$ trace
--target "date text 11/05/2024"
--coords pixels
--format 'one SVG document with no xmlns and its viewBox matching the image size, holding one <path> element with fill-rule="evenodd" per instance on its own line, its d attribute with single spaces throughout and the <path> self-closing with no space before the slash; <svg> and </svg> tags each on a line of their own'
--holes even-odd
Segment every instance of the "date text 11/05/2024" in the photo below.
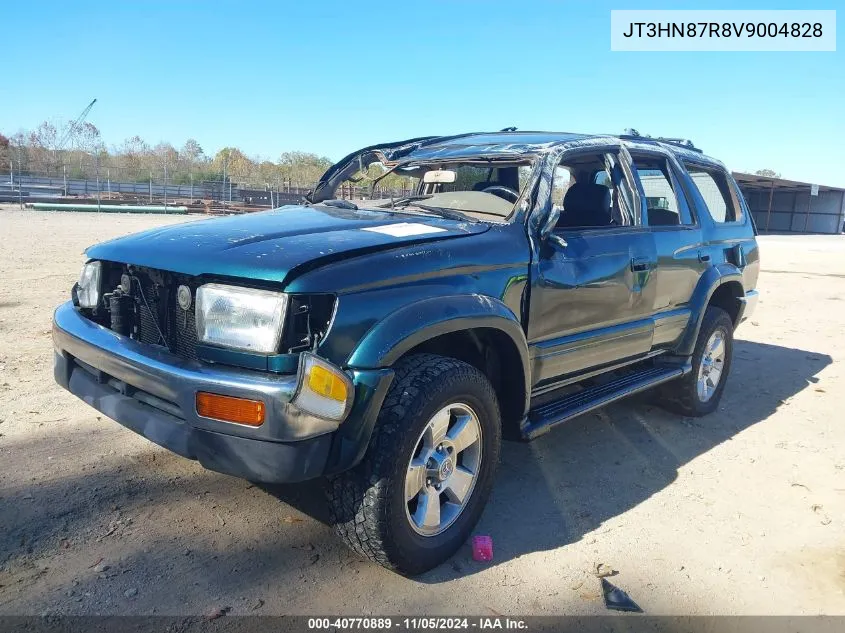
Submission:
<svg viewBox="0 0 845 633">
<path fill-rule="evenodd" d="M 409 631 L 414 630 L 468 630 L 472 629 L 487 630 L 525 630 L 529 627 L 524 620 L 518 618 L 502 617 L 422 617 L 393 618 L 389 617 L 361 617 L 309 618 L 307 624 L 308 630 L 391 630 L 396 629 Z"/>
</svg>

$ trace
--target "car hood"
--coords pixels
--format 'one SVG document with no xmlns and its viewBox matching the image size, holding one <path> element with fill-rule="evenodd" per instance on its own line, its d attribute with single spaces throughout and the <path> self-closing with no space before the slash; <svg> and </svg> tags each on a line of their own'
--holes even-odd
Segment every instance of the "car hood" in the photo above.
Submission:
<svg viewBox="0 0 845 633">
<path fill-rule="evenodd" d="M 207 275 L 245 278 L 286 284 L 298 274 L 337 260 L 378 250 L 397 248 L 410 244 L 458 238 L 487 231 L 489 224 L 462 222 L 434 217 L 361 209 L 343 209 L 319 205 L 283 207 L 272 211 L 189 222 L 150 230 L 95 245 L 85 251 L 90 258 L 148 267 L 191 275 Z"/>
</svg>

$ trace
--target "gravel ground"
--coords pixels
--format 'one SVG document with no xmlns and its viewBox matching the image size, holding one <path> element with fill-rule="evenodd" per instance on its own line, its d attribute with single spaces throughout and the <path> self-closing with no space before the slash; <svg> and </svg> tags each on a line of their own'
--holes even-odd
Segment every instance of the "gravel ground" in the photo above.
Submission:
<svg viewBox="0 0 845 633">
<path fill-rule="evenodd" d="M 612 579 L 650 614 L 845 614 L 845 397 L 842 393 L 845 352 L 845 236 L 762 237 L 761 302 L 755 315 L 739 329 L 732 374 L 719 412 L 703 419 L 685 419 L 662 411 L 641 398 L 586 415 L 530 444 L 506 443 L 494 493 L 477 531 L 493 536 L 496 559 L 490 564 L 473 563 L 468 545 L 446 564 L 416 580 L 405 579 L 359 559 L 338 542 L 325 522 L 320 482 L 294 486 L 260 486 L 207 471 L 160 448 L 107 419 L 56 386 L 52 378 L 51 313 L 68 296 L 88 244 L 185 218 L 42 213 L 0 208 L 0 614 L 205 614 L 221 608 L 232 614 L 603 614 L 595 566 L 601 563 L 618 571 Z"/>
</svg>

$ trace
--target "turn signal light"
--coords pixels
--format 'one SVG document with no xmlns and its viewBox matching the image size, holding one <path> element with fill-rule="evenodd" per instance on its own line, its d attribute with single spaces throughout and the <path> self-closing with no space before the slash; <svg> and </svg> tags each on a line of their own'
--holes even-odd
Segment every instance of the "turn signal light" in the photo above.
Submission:
<svg viewBox="0 0 845 633">
<path fill-rule="evenodd" d="M 341 402 L 346 402 L 347 396 L 347 390 L 346 385 L 342 379 L 320 365 L 315 365 L 310 368 L 308 375 L 308 385 L 311 390 L 320 395 Z"/>
<path fill-rule="evenodd" d="M 354 393 L 352 381 L 342 370 L 310 353 L 304 351 L 301 356 L 299 371 L 299 384 L 291 403 L 298 408 L 320 418 L 339 421 L 345 418 L 351 407 Z"/>
<path fill-rule="evenodd" d="M 196 412 L 201 416 L 218 420 L 251 426 L 259 426 L 264 423 L 265 413 L 265 407 L 264 402 L 227 396 L 205 392 L 198 392 L 196 396 Z"/>
</svg>

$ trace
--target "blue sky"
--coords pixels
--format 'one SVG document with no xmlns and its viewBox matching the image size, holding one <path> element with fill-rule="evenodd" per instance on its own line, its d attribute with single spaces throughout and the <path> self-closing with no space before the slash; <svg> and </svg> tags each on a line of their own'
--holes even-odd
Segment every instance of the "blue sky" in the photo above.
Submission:
<svg viewBox="0 0 845 633">
<path fill-rule="evenodd" d="M 525 129 L 616 133 L 629 126 L 654 135 L 687 137 L 737 171 L 770 167 L 791 178 L 845 186 L 845 53 L 840 35 L 836 53 L 611 53 L 609 29 L 611 8 L 836 9 L 838 2 L 821 1 L 810 6 L 797 2 L 695 2 L 511 1 L 399 2 L 363 1 L 241 2 L 11 2 L 2 8 L 3 56 L 0 86 L 0 132 L 9 135 L 47 120 L 73 119 L 94 97 L 99 99 L 88 119 L 99 127 L 108 146 L 137 133 L 152 145 L 165 139 L 178 147 L 191 136 L 210 154 L 228 144 L 274 161 L 283 150 L 312 151 L 336 159 L 363 145 L 421 135 L 498 129 L 512 125 Z"/>
</svg>

